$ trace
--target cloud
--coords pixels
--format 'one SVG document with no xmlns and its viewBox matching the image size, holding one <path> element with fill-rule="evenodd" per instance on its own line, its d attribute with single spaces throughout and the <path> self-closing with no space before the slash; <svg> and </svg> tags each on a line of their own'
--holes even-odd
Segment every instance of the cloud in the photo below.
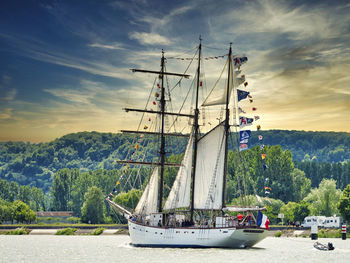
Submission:
<svg viewBox="0 0 350 263">
<path fill-rule="evenodd" d="M 0 121 L 11 119 L 13 114 L 13 109 L 11 108 L 7 108 L 3 110 L 0 110 Z"/>
<path fill-rule="evenodd" d="M 169 39 L 156 33 L 148 33 L 142 32 L 144 33 L 137 32 L 133 32 L 129 33 L 129 39 L 134 39 L 138 41 L 142 44 L 151 45 L 160 44 L 164 45 L 168 45 L 171 43 Z"/>
<path fill-rule="evenodd" d="M 90 47 L 95 47 L 104 49 L 115 50 L 123 50 L 126 48 L 123 48 L 123 44 L 119 43 L 113 44 L 104 44 L 95 43 L 87 45 Z"/>
</svg>

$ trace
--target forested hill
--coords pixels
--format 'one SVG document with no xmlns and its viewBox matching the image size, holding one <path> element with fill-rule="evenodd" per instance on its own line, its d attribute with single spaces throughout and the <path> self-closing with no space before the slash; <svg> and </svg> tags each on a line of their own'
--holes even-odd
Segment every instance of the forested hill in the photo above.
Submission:
<svg viewBox="0 0 350 263">
<path fill-rule="evenodd" d="M 33 185 L 48 191 L 53 173 L 63 168 L 78 168 L 83 171 L 94 170 L 99 168 L 112 169 L 119 167 L 115 160 L 129 158 L 136 160 L 143 160 L 145 154 L 149 156 L 156 153 L 158 148 L 158 140 L 154 137 L 135 135 L 128 135 L 92 132 L 82 132 L 66 135 L 51 142 L 35 144 L 20 142 L 0 142 L 0 177 L 8 181 L 15 181 L 24 185 Z M 264 145 L 281 145 L 284 150 L 288 149 L 292 152 L 294 161 L 299 161 L 312 159 L 318 162 L 338 162 L 350 160 L 350 133 L 289 131 L 279 130 L 261 131 Z M 172 137 L 168 145 L 167 151 L 172 154 L 180 154 L 185 150 L 186 139 L 182 137 Z M 257 134 L 253 133 L 251 141 L 251 146 L 258 145 Z"/>
</svg>

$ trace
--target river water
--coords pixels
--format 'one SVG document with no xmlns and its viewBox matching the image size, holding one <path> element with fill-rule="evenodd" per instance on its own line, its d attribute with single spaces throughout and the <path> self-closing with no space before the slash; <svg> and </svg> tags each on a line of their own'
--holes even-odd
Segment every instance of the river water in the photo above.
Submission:
<svg viewBox="0 0 350 263">
<path fill-rule="evenodd" d="M 191 249 L 169 248 L 140 248 L 131 246 L 129 236 L 125 235 L 103 236 L 66 236 L 44 235 L 10 236 L 0 235 L 0 263 L 17 262 L 50 263 L 59 262 L 91 262 L 95 263 L 100 262 L 145 263 L 149 262 L 156 263 L 194 263 L 198 262 L 202 263 L 229 262 L 252 262 L 256 263 L 265 262 L 315 262 L 350 263 L 350 239 L 344 241 L 340 239 L 318 239 L 322 243 L 332 242 L 335 247 L 335 251 L 320 251 L 312 247 L 315 241 L 305 238 L 280 238 L 268 237 L 253 248 L 247 249 Z"/>
</svg>

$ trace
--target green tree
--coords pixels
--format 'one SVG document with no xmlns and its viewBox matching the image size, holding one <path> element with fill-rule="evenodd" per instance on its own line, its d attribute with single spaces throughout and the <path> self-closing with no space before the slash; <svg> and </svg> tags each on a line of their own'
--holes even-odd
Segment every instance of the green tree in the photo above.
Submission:
<svg viewBox="0 0 350 263">
<path fill-rule="evenodd" d="M 310 203 L 310 211 L 312 215 L 318 215 L 331 216 L 338 213 L 338 209 L 337 211 L 337 206 L 341 192 L 340 190 L 336 189 L 336 181 L 331 179 L 323 179 L 319 186 L 319 188 L 311 190 L 311 193 L 303 200 Z"/>
<path fill-rule="evenodd" d="M 104 221 L 104 197 L 100 188 L 93 186 L 88 189 L 88 190 L 84 197 L 84 202 L 83 206 L 81 210 L 82 218 L 82 222 L 96 224 L 105 222 Z"/>
<path fill-rule="evenodd" d="M 36 216 L 35 212 L 31 210 L 27 204 L 19 200 L 17 200 L 13 202 L 13 219 L 20 223 L 28 222 L 29 223 L 33 222 L 36 220 Z"/>
<path fill-rule="evenodd" d="M 30 207 L 35 211 L 45 211 L 46 209 L 45 199 L 46 199 L 42 190 L 42 189 L 36 187 L 32 187 L 31 192 L 31 196 Z"/>
<path fill-rule="evenodd" d="M 29 205 L 30 204 L 31 194 L 31 189 L 29 185 L 25 185 L 27 186 L 20 186 L 19 189 L 18 196 L 18 200 L 20 200 Z"/>
<path fill-rule="evenodd" d="M 63 169 L 61 170 L 60 170 L 55 174 L 50 193 L 51 195 L 51 208 L 52 210 L 63 211 L 67 211 L 69 207 L 68 206 L 68 202 L 70 201 L 71 195 L 72 178 L 71 171 L 68 169 Z"/>
<path fill-rule="evenodd" d="M 294 214 L 295 210 L 297 206 L 297 203 L 293 202 L 288 202 L 287 204 L 283 205 L 280 209 L 280 213 L 283 213 L 284 215 L 284 220 L 287 221 L 293 222 L 295 221 Z"/>
<path fill-rule="evenodd" d="M 350 184 L 348 184 L 341 194 L 338 205 L 338 209 L 341 215 L 345 221 L 349 223 L 350 221 Z"/>
<path fill-rule="evenodd" d="M 304 218 L 308 216 L 310 214 L 310 210 L 309 208 L 310 204 L 303 201 L 302 201 L 298 203 L 297 204 L 294 210 L 294 220 L 296 221 L 303 222 Z"/>
<path fill-rule="evenodd" d="M 307 178 L 306 177 L 304 172 L 296 168 L 294 168 L 292 172 L 293 184 L 293 195 L 294 193 L 293 200 L 297 202 L 298 202 L 303 199 L 310 193 L 311 189 L 311 180 Z"/>
<path fill-rule="evenodd" d="M 6 221 L 13 221 L 13 207 L 12 203 L 4 200 L 0 198 L 0 224 Z"/>
<path fill-rule="evenodd" d="M 114 198 L 114 202 L 122 206 L 130 209 L 131 210 L 135 209 L 136 206 L 142 194 L 142 190 L 138 189 L 131 189 L 131 190 L 125 193 L 126 192 L 123 192 L 119 194 Z"/>
</svg>

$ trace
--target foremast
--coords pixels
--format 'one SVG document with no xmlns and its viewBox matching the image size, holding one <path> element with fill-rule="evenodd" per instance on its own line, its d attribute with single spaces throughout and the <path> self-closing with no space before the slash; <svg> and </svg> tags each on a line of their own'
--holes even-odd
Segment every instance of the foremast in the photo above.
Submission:
<svg viewBox="0 0 350 263">
<path fill-rule="evenodd" d="M 162 49 L 161 66 L 160 71 L 156 71 L 135 69 L 130 69 L 134 72 L 158 74 L 161 81 L 160 111 L 153 111 L 145 109 L 135 109 L 127 108 L 123 109 L 127 112 L 130 111 L 143 112 L 157 114 L 161 115 L 161 126 L 160 133 L 151 133 L 160 135 L 161 143 L 159 153 L 159 163 L 150 162 L 142 162 L 122 161 L 118 161 L 118 163 L 138 164 L 151 165 L 155 165 L 160 166 L 160 177 L 158 190 L 158 194 L 157 211 L 161 214 L 163 210 L 162 205 L 163 194 L 164 178 L 164 166 L 179 166 L 176 164 L 170 163 L 165 163 L 166 152 L 165 149 L 165 136 L 179 136 L 176 134 L 171 134 L 165 133 L 165 115 L 176 115 L 182 117 L 188 117 L 193 118 L 194 116 L 192 115 L 166 112 L 166 101 L 165 97 L 164 76 L 167 75 L 189 78 L 189 75 L 185 74 L 182 74 L 165 72 L 165 59 L 164 52 Z M 146 133 L 148 132 L 132 131 L 122 131 L 128 133 Z"/>
</svg>

